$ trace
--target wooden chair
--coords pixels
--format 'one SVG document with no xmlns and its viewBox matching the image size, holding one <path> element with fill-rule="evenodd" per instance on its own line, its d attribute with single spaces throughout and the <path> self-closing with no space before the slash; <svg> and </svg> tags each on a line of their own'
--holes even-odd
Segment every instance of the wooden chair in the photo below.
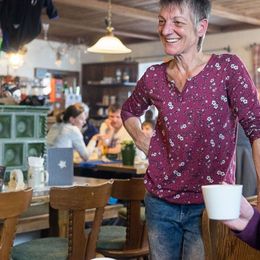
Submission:
<svg viewBox="0 0 260 260">
<path fill-rule="evenodd" d="M 29 207 L 32 196 L 32 189 L 26 189 L 26 190 L 7 192 L 0 192 L 0 218 L 1 222 L 0 235 L 0 259 L 5 260 L 9 259 L 9 257 L 13 244 L 13 240 L 15 236 L 17 222 L 19 215 L 23 212 Z"/>
<path fill-rule="evenodd" d="M 202 234 L 204 243 L 205 253 L 205 259 L 208 260 L 253 260 L 260 259 L 260 251 L 256 250 L 252 248 L 242 241 L 235 237 L 231 230 L 219 221 L 209 219 L 206 210 L 204 210 L 202 218 Z"/>
<path fill-rule="evenodd" d="M 99 234 L 99 238 L 97 244 L 97 251 L 106 257 L 110 257 L 118 259 L 127 258 L 137 258 L 142 257 L 147 258 L 149 251 L 147 239 L 147 233 L 145 221 L 141 221 L 140 210 L 141 204 L 144 199 L 145 191 L 144 183 L 142 178 L 134 179 L 127 180 L 116 180 L 113 185 L 112 192 L 112 197 L 113 197 L 126 202 L 127 212 L 126 227 L 114 226 L 102 226 Z"/>
<path fill-rule="evenodd" d="M 43 260 L 48 260 L 52 259 L 59 260 L 63 260 L 67 259 L 72 260 L 88 260 L 96 257 L 96 243 L 100 226 L 102 222 L 104 208 L 110 196 L 112 186 L 112 182 L 109 182 L 102 185 L 96 186 L 85 186 L 63 187 L 54 187 L 50 189 L 50 211 L 49 215 L 50 227 L 50 233 L 51 237 L 37 239 L 18 245 L 13 248 L 12 254 L 13 260 L 26 260 L 30 259 L 34 260 L 38 259 Z M 96 208 L 95 214 L 91 229 L 87 235 L 85 232 L 85 210 L 95 208 Z M 64 222 L 60 217 L 60 215 L 64 216 L 64 211 L 68 211 L 67 232 L 67 237 L 58 237 Z"/>
</svg>

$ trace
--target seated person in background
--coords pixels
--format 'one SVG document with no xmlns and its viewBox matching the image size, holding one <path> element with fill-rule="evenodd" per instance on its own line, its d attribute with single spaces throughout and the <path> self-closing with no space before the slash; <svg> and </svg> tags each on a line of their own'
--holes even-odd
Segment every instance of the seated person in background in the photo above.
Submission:
<svg viewBox="0 0 260 260">
<path fill-rule="evenodd" d="M 132 140 L 131 136 L 128 133 L 124 127 L 122 122 L 121 115 L 121 106 L 117 104 L 113 104 L 115 105 L 111 105 L 108 109 L 108 118 L 101 124 L 99 133 L 102 137 L 102 141 L 101 146 L 103 146 L 103 150 L 105 148 L 106 152 L 104 153 L 109 154 L 119 154 L 121 151 L 121 143 L 124 141 L 128 140 Z"/>
<path fill-rule="evenodd" d="M 241 200 L 240 211 L 240 215 L 238 219 L 221 221 L 235 232 L 233 233 L 240 239 L 245 242 L 252 247 L 256 249 L 260 250 L 260 213 L 257 209 L 252 207 L 247 200 L 246 200 L 243 196 Z"/>
<path fill-rule="evenodd" d="M 144 121 L 147 121 L 154 122 L 154 126 L 156 121 L 157 121 L 158 111 L 154 105 L 151 105 L 146 111 L 144 115 Z"/>
<path fill-rule="evenodd" d="M 154 126 L 154 121 L 144 121 L 141 126 L 143 133 L 147 136 L 151 138 L 153 134 Z M 147 157 L 144 152 L 143 153 L 140 149 L 136 148 L 135 164 L 137 164 L 143 162 L 145 160 L 147 160 Z"/>
<path fill-rule="evenodd" d="M 87 104 L 82 103 L 82 105 L 85 111 L 86 121 L 86 122 L 82 129 L 82 132 L 85 144 L 87 145 L 93 136 L 97 134 L 99 132 L 97 128 L 89 121 L 89 108 Z"/>
<path fill-rule="evenodd" d="M 142 130 L 145 134 L 146 135 L 150 137 L 152 137 L 153 132 L 154 128 L 154 122 L 152 121 L 144 121 L 142 124 Z"/>
<path fill-rule="evenodd" d="M 81 104 L 75 104 L 70 106 L 64 111 L 57 115 L 56 119 L 57 123 L 52 126 L 49 131 L 47 135 L 47 144 L 49 148 L 53 147 L 60 148 L 73 148 L 79 155 L 82 160 L 86 161 L 89 157 L 95 148 L 98 135 L 94 136 L 89 143 L 86 148 L 81 131 L 82 128 L 85 123 L 86 118 L 84 109 Z"/>
</svg>

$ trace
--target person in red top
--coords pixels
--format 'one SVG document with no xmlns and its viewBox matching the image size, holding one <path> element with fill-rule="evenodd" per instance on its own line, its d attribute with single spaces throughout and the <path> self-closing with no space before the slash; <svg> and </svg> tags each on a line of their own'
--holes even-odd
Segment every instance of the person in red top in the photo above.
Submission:
<svg viewBox="0 0 260 260">
<path fill-rule="evenodd" d="M 204 259 L 203 246 L 201 235 L 201 217 L 204 206 L 201 190 L 202 185 L 216 184 L 224 182 L 235 183 L 235 156 L 237 133 L 237 125 L 239 121 L 253 145 L 253 152 L 257 171 L 260 177 L 260 107 L 257 97 L 257 91 L 244 65 L 236 55 L 227 54 L 219 55 L 202 53 L 202 44 L 207 30 L 210 11 L 210 0 L 160 0 L 161 7 L 158 18 L 158 31 L 166 54 L 172 56 L 171 60 L 165 63 L 149 67 L 137 84 L 135 89 L 127 101 L 123 105 L 121 114 L 125 126 L 134 140 L 138 148 L 148 155 L 149 165 L 145 178 L 145 184 L 148 192 L 145 198 L 146 216 L 150 249 L 152 259 L 168 260 L 177 259 Z M 142 132 L 139 118 L 150 105 L 154 105 L 159 112 L 153 136 L 149 138 Z"/>
</svg>

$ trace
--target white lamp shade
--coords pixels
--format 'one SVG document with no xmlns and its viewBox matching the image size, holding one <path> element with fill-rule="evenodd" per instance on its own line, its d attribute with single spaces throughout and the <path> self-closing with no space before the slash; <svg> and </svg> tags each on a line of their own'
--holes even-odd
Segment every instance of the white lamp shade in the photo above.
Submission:
<svg viewBox="0 0 260 260">
<path fill-rule="evenodd" d="M 118 38 L 113 35 L 106 35 L 108 36 L 104 36 L 97 41 L 93 46 L 88 48 L 87 51 L 90 52 L 95 53 L 114 54 L 119 54 L 130 53 L 131 51 L 131 49 L 127 48 Z"/>
</svg>

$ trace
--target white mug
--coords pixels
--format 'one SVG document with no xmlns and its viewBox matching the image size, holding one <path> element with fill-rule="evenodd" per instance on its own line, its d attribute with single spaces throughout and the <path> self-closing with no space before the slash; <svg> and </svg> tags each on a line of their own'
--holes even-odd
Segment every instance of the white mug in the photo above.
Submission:
<svg viewBox="0 0 260 260">
<path fill-rule="evenodd" d="M 46 172 L 42 166 L 39 167 L 31 166 L 30 166 L 28 170 L 28 186 L 34 188 L 40 188 L 45 186 L 45 184 L 47 184 L 49 179 L 49 175 L 47 171 Z"/>
<path fill-rule="evenodd" d="M 242 185 L 227 185 L 218 184 L 214 185 L 208 185 L 202 186 L 202 191 L 208 216 L 211 219 L 222 220 L 235 219 L 239 217 L 240 211 L 240 205 L 242 194 Z"/>
</svg>

